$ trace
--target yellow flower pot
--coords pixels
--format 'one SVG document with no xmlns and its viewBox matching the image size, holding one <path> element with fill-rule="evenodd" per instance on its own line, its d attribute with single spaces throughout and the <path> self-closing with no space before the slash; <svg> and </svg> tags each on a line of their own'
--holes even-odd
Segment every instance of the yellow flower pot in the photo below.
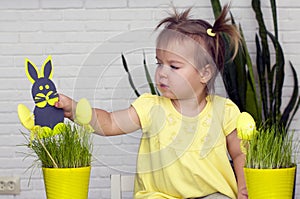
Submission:
<svg viewBox="0 0 300 199">
<path fill-rule="evenodd" d="M 295 177 L 295 173 L 296 167 L 291 168 L 273 169 L 260 169 L 244 168 L 244 170 L 246 181 L 248 192 L 249 199 L 291 199 L 293 195 L 294 181 Z"/>
<path fill-rule="evenodd" d="M 71 168 L 43 168 L 43 173 L 47 199 L 88 199 L 88 194 L 90 174 L 91 167 Z"/>
</svg>

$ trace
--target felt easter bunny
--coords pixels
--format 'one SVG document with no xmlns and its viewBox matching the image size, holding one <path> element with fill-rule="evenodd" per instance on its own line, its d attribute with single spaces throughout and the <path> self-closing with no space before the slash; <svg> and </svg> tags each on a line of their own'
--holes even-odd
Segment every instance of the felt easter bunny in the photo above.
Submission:
<svg viewBox="0 0 300 199">
<path fill-rule="evenodd" d="M 31 91 L 35 106 L 34 110 L 32 115 L 29 110 L 24 104 L 20 104 L 18 108 L 18 114 L 22 124 L 28 129 L 30 130 L 37 125 L 42 127 L 46 126 L 52 129 L 55 125 L 64 121 L 64 113 L 62 109 L 59 109 L 54 106 L 58 100 L 58 96 L 57 91 L 55 85 L 52 80 L 53 70 L 52 61 L 51 56 L 48 56 L 39 72 L 38 68 L 28 59 L 25 60 L 25 68 L 26 74 L 28 78 L 33 85 Z"/>
</svg>

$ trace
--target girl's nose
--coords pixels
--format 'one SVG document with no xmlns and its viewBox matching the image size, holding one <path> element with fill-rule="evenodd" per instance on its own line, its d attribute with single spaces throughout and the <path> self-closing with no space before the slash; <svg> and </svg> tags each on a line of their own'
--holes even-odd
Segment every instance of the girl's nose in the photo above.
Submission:
<svg viewBox="0 0 300 199">
<path fill-rule="evenodd" d="M 159 74 L 160 77 L 163 78 L 167 78 L 168 76 L 168 67 L 164 65 L 160 66 L 158 70 Z"/>
</svg>

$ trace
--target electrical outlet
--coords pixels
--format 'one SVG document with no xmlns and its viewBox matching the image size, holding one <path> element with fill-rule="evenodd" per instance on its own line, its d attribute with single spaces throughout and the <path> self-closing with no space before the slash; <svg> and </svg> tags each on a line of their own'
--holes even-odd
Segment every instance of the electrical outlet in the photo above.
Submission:
<svg viewBox="0 0 300 199">
<path fill-rule="evenodd" d="M 20 178 L 18 177 L 0 177 L 0 194 L 12 195 L 19 194 L 20 194 Z"/>
</svg>

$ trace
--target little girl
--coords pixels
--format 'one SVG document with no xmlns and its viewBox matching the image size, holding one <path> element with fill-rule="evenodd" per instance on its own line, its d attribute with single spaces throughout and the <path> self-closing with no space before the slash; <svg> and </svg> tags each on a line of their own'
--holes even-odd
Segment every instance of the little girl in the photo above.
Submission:
<svg viewBox="0 0 300 199">
<path fill-rule="evenodd" d="M 233 25 L 226 24 L 229 7 L 225 5 L 220 16 L 212 26 L 205 21 L 198 19 L 192 19 L 188 18 L 189 9 L 180 14 L 176 12 L 171 16 L 161 21 L 157 27 L 165 26 L 157 37 L 156 51 L 157 67 L 155 77 L 155 81 L 161 96 L 144 94 L 134 101 L 130 107 L 122 111 L 109 112 L 99 109 L 94 109 L 91 123 L 96 133 L 107 136 L 118 135 L 142 129 L 143 135 L 141 139 L 137 164 L 137 171 L 135 182 L 134 198 L 149 199 L 166 198 L 170 199 L 183 198 L 233 198 L 244 199 L 248 198 L 243 172 L 244 156 L 240 149 L 240 141 L 237 137 L 236 128 L 236 121 L 240 112 L 237 106 L 230 100 L 213 94 L 213 84 L 218 72 L 223 69 L 224 63 L 225 45 L 220 34 L 224 33 L 228 35 L 236 54 L 240 36 L 236 29 Z M 56 106 L 63 109 L 67 118 L 74 119 L 74 109 L 76 102 L 65 95 L 60 95 L 60 99 Z M 228 152 L 234 164 L 234 172 L 231 166 L 227 153 Z"/>
</svg>

